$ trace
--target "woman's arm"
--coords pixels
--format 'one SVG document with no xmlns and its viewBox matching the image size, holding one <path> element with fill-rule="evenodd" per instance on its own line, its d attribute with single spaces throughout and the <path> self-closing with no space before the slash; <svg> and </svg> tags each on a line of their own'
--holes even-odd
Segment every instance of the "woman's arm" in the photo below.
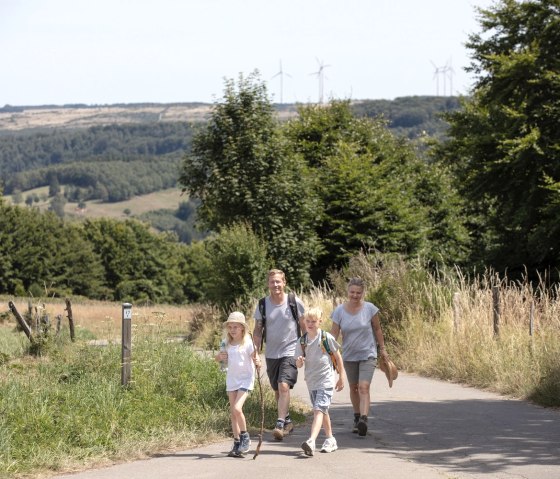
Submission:
<svg viewBox="0 0 560 479">
<path fill-rule="evenodd" d="M 340 326 L 337 324 L 333 322 L 332 325 L 330 333 L 334 338 L 336 340 L 337 340 L 340 333 Z"/>
<path fill-rule="evenodd" d="M 388 357 L 388 354 L 386 350 L 385 345 L 384 338 L 380 323 L 379 315 L 377 312 L 372 318 L 371 322 L 372 324 L 374 334 L 377 344 L 379 347 L 380 354 L 384 356 L 384 357 Z"/>
</svg>

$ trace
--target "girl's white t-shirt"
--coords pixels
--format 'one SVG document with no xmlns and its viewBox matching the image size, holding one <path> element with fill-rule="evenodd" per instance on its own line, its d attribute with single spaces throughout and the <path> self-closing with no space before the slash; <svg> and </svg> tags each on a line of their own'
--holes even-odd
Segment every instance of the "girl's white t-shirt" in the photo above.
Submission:
<svg viewBox="0 0 560 479">
<path fill-rule="evenodd" d="M 255 367 L 251 356 L 254 351 L 254 347 L 251 341 L 246 344 L 232 345 L 227 345 L 228 361 L 228 370 L 226 376 L 226 391 L 236 391 L 242 388 L 252 390 L 254 386 L 255 374 Z"/>
</svg>

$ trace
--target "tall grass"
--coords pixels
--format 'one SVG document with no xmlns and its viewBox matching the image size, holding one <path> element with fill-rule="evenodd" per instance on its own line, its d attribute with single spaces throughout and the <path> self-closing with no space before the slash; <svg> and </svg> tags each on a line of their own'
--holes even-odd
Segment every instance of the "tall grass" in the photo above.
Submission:
<svg viewBox="0 0 560 479">
<path fill-rule="evenodd" d="M 391 352 L 400 368 L 426 375 L 464 383 L 520 398 L 531 399 L 543 405 L 560 406 L 560 306 L 558 286 L 546 287 L 542 280 L 537 286 L 527 282 L 511 282 L 490 272 L 468 280 L 458 269 L 447 271 L 430 271 L 420 262 L 405 262 L 399 257 L 362 254 L 354 259 L 347 270 L 332 278 L 339 289 L 344 287 L 343 277 L 355 275 L 366 279 L 370 286 L 367 297 L 380 307 L 385 333 L 389 340 Z M 492 289 L 495 285 L 499 289 L 501 310 L 499 334 L 494 335 L 494 310 Z M 534 333 L 529 335 L 531 314 L 534 322 Z"/>
<path fill-rule="evenodd" d="M 161 306 L 148 312 L 135 307 L 132 356 L 132 379 L 128 388 L 120 385 L 121 345 L 110 341 L 103 347 L 92 345 L 85 333 L 75 343 L 60 341 L 42 357 L 28 356 L 14 346 L 27 338 L 4 321 L 0 328 L 0 345 L 12 344 L 11 352 L 0 365 L 0 477 L 23 477 L 85 468 L 92 466 L 144 457 L 159 451 L 193 446 L 229 436 L 231 430 L 224 376 L 210 354 L 184 340 L 192 333 L 185 320 L 186 308 L 177 308 L 181 313 L 174 317 L 174 309 Z M 88 304 L 83 311 L 94 315 L 104 313 L 96 321 L 96 338 L 113 338 L 118 331 L 120 308 L 118 304 Z M 261 408 L 256 390 L 249 397 L 245 409 L 250 430 L 254 433 L 260 425 Z M 277 419 L 274 395 L 263 378 L 265 389 L 265 425 L 270 426 Z M 88 323 L 76 301 L 72 311 L 81 328 Z M 212 309 L 200 306 L 188 312 L 196 316 L 201 310 L 212 313 Z M 295 409 L 295 421 L 303 420 L 303 409 Z M 59 304 L 46 304 L 48 310 L 58 310 Z"/>
</svg>

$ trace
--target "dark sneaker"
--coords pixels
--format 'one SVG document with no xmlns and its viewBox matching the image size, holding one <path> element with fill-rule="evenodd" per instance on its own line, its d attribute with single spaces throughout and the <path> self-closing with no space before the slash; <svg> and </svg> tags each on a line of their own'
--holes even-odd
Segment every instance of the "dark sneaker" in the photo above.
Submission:
<svg viewBox="0 0 560 479">
<path fill-rule="evenodd" d="M 234 440 L 233 446 L 231 450 L 228 454 L 228 457 L 240 457 L 239 449 L 240 443 L 240 441 L 236 441 Z"/>
<path fill-rule="evenodd" d="M 354 419 L 352 431 L 354 433 L 358 433 L 358 427 L 359 417 L 354 417 Z"/>
<path fill-rule="evenodd" d="M 289 434 L 293 431 L 294 427 L 293 422 L 289 421 L 291 422 L 285 422 L 284 425 L 283 432 L 284 436 L 288 435 Z"/>
<path fill-rule="evenodd" d="M 248 432 L 247 432 L 240 434 L 240 444 L 238 448 L 239 453 L 243 455 L 247 453 L 250 449 L 251 443 L 250 437 Z"/>
<path fill-rule="evenodd" d="M 367 422 L 367 418 L 362 418 L 364 417 L 360 418 L 357 424 L 358 434 L 360 436 L 366 436 L 367 431 L 368 429 Z"/>
</svg>

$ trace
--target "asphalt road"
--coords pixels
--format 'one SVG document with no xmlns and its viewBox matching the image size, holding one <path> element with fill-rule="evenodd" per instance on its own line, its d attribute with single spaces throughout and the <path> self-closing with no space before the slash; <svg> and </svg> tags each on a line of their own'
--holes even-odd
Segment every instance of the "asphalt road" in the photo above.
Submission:
<svg viewBox="0 0 560 479">
<path fill-rule="evenodd" d="M 560 479 L 560 410 L 547 409 L 476 389 L 401 373 L 390 390 L 383 374 L 377 369 L 372 386 L 373 405 L 371 409 L 370 428 L 366 437 L 361 438 L 351 432 L 352 415 L 347 388 L 336 395 L 330 412 L 339 449 L 329 454 L 317 452 L 313 457 L 304 456 L 300 447 L 309 432 L 309 425 L 300 426 L 282 442 L 274 441 L 270 432 L 266 433 L 259 456 L 253 461 L 252 452 L 244 459 L 225 457 L 232 444 L 228 441 L 169 454 L 158 454 L 152 458 L 74 474 L 56 476 L 60 479 L 162 479 L 203 478 L 247 479 L 251 477 L 293 479 L 302 477 L 387 478 L 395 479 L 496 478 Z M 300 380 L 293 393 L 307 400 L 307 391 L 304 381 Z M 325 437 L 320 435 L 318 440 L 319 446 Z"/>
</svg>

